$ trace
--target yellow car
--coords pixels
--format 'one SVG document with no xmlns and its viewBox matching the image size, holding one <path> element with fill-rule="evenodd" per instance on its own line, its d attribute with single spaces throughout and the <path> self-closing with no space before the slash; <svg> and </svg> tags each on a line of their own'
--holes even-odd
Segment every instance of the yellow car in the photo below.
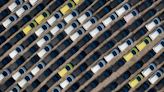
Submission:
<svg viewBox="0 0 164 92">
<path fill-rule="evenodd" d="M 32 22 L 27 26 L 23 29 L 24 34 L 27 35 L 33 28 L 37 26 L 37 23 L 34 21 Z"/>
<path fill-rule="evenodd" d="M 73 69 L 73 65 L 71 64 L 67 64 L 66 67 L 59 71 L 58 74 L 61 76 L 59 77 L 64 77 L 69 71 Z"/>
<path fill-rule="evenodd" d="M 128 84 L 129 84 L 131 88 L 135 88 L 143 78 L 144 77 L 140 74 L 139 73 L 136 77 L 131 80 L 130 80 Z"/>
<path fill-rule="evenodd" d="M 134 55 L 138 54 L 138 50 L 136 48 L 132 48 L 132 50 L 122 57 L 127 61 L 127 62 L 131 60 L 134 56 Z"/>
<path fill-rule="evenodd" d="M 75 3 L 73 1 L 69 1 L 69 3 L 63 6 L 60 10 L 60 12 L 64 15 L 65 15 L 71 12 L 71 10 L 75 7 Z"/>
<path fill-rule="evenodd" d="M 50 15 L 48 11 L 44 11 L 43 13 L 35 18 L 35 21 L 39 24 L 41 24 L 44 19 Z"/>
<path fill-rule="evenodd" d="M 140 51 L 144 49 L 151 41 L 152 40 L 148 37 L 146 37 L 143 41 L 136 45 L 137 49 Z"/>
<path fill-rule="evenodd" d="M 84 0 L 72 0 L 74 1 L 76 5 L 82 2 Z"/>
</svg>

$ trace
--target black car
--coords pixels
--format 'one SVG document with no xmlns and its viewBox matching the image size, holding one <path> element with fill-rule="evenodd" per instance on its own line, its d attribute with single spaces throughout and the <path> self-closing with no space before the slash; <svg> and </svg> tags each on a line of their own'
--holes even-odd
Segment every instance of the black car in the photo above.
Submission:
<svg viewBox="0 0 164 92">
<path fill-rule="evenodd" d="M 144 22 L 142 18 L 139 18 L 132 23 L 132 24 L 127 27 L 127 29 L 131 32 L 132 32 L 136 29 Z"/>
<path fill-rule="evenodd" d="M 111 66 L 113 68 L 111 68 L 113 72 L 117 71 L 119 68 L 123 66 L 126 62 L 124 59 L 118 59 L 120 60 L 116 61 L 116 63 Z"/>
<path fill-rule="evenodd" d="M 137 91 L 142 92 L 143 92 L 149 88 L 151 84 L 147 81 L 142 84 L 141 85 L 141 86 L 137 88 Z"/>
<path fill-rule="evenodd" d="M 0 0 L 1 4 L 0 2 L 0 7 L 4 6 L 9 0 Z"/>
<path fill-rule="evenodd" d="M 144 27 L 142 28 L 135 33 L 131 38 L 134 40 L 132 41 L 137 41 L 139 39 L 144 35 L 146 34 L 148 30 Z"/>
<path fill-rule="evenodd" d="M 153 0 L 147 0 L 138 6 L 137 5 L 137 9 L 139 10 L 139 12 L 145 11 L 144 10 L 149 7 L 153 4 Z"/>
<path fill-rule="evenodd" d="M 95 1 L 93 0 L 85 0 L 82 4 L 77 7 L 76 9 L 79 13 L 79 14 L 84 10 Z"/>
<path fill-rule="evenodd" d="M 132 74 L 128 71 L 125 72 L 120 76 L 116 79 L 116 82 L 119 84 L 123 83 L 123 82 L 129 78 Z"/>
<path fill-rule="evenodd" d="M 77 69 L 75 69 L 72 73 L 73 76 L 78 76 L 78 75 L 86 70 L 88 66 L 86 63 L 81 64 Z"/>
<path fill-rule="evenodd" d="M 99 84 L 99 83 L 96 79 L 91 82 L 82 90 L 79 92 L 89 92 Z"/>
<path fill-rule="evenodd" d="M 131 67 L 130 67 L 129 71 L 132 75 L 134 73 L 143 66 L 144 63 L 140 60 L 141 61 L 139 61 L 136 63 Z"/>
<path fill-rule="evenodd" d="M 122 40 L 124 38 L 130 33 L 129 30 L 125 29 L 126 30 L 121 31 L 118 35 L 113 38 L 118 42 Z"/>
<path fill-rule="evenodd" d="M 54 2 L 50 5 L 50 8 L 49 6 L 47 10 L 51 13 L 53 13 L 59 6 L 63 4 L 65 0 L 58 0 Z M 50 2 L 52 0 L 43 0 L 46 1 Z M 48 4 L 48 3 L 47 2 L 47 4 Z"/>
<path fill-rule="evenodd" d="M 105 0 L 100 0 L 94 4 L 91 8 L 92 9 L 88 9 L 93 13 L 95 12 L 108 1 Z"/>
<path fill-rule="evenodd" d="M 0 47 L 0 56 L 1 56 L 13 46 L 9 43 L 7 43 L 3 46 L 2 47 L 1 49 Z"/>
<path fill-rule="evenodd" d="M 83 59 L 84 59 L 87 54 L 83 51 L 81 52 L 73 59 L 71 63 L 74 65 L 76 65 Z"/>
<path fill-rule="evenodd" d="M 144 22 L 146 21 L 155 15 L 157 11 L 154 9 L 152 9 L 150 10 L 143 15 L 142 18 Z"/>
<path fill-rule="evenodd" d="M 102 91 L 105 92 L 110 92 L 115 89 L 118 85 L 118 83 L 114 81 L 114 82 L 108 84 Z"/>
</svg>

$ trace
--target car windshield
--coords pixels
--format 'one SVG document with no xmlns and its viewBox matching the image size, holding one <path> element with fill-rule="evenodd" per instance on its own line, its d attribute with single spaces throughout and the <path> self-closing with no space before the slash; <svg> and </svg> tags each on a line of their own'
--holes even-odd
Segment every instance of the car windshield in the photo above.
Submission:
<svg viewBox="0 0 164 92">
<path fill-rule="evenodd" d="M 102 62 L 100 62 L 99 65 L 101 67 L 103 67 L 104 66 Z"/>
<path fill-rule="evenodd" d="M 85 13 L 87 17 L 91 16 L 89 12 L 87 12 Z"/>
<path fill-rule="evenodd" d="M 99 26 L 96 28 L 100 31 L 103 29 L 101 28 L 103 27 Z"/>
<path fill-rule="evenodd" d="M 136 78 L 139 82 L 141 80 L 140 76 L 137 76 L 137 78 Z"/>
<path fill-rule="evenodd" d="M 32 22 L 30 25 L 33 29 L 34 25 Z"/>
<path fill-rule="evenodd" d="M 21 69 L 18 71 L 22 74 L 25 72 L 23 71 L 25 70 Z"/>
<path fill-rule="evenodd" d="M 47 15 L 45 11 L 42 15 L 45 17 L 47 17 Z"/>
<path fill-rule="evenodd" d="M 127 42 L 128 45 L 131 45 L 131 41 L 129 39 Z"/>
<path fill-rule="evenodd" d="M 26 11 L 28 8 L 25 4 L 23 7 Z"/>
<path fill-rule="evenodd" d="M 128 10 L 128 6 L 126 5 L 124 5 L 125 10 Z"/>
<path fill-rule="evenodd" d="M 114 50 L 112 53 L 115 57 L 117 54 Z"/>
<path fill-rule="evenodd" d="M 49 39 L 49 37 L 48 36 L 44 36 L 44 38 L 47 42 Z"/>
<path fill-rule="evenodd" d="M 5 76 L 9 75 L 8 74 L 5 70 L 2 74 Z"/>
<path fill-rule="evenodd" d="M 15 0 L 15 3 L 18 5 L 21 3 L 20 0 Z"/>
<path fill-rule="evenodd" d="M 61 92 L 57 89 L 54 89 L 53 92 Z"/>
<path fill-rule="evenodd" d="M 115 20 L 115 16 L 113 15 L 111 15 L 111 19 L 114 20 Z"/>
<path fill-rule="evenodd" d="M 54 16 L 58 19 L 60 17 L 59 14 L 55 14 Z"/>
<path fill-rule="evenodd" d="M 161 75 L 158 71 L 156 75 L 159 77 L 161 76 Z"/>
<path fill-rule="evenodd" d="M 51 50 L 47 47 L 45 47 L 45 50 L 47 51 Z"/>
<path fill-rule="evenodd" d="M 43 65 L 42 64 L 38 64 L 38 66 L 41 70 L 43 67 Z"/>
<path fill-rule="evenodd" d="M 82 35 L 82 31 L 80 30 L 76 31 L 80 34 L 78 35 Z"/>
<path fill-rule="evenodd" d="M 89 20 L 93 23 L 95 23 L 95 20 L 93 19 Z"/>
<path fill-rule="evenodd" d="M 75 29 L 77 27 L 76 23 L 73 23 L 72 25 Z"/>
<path fill-rule="evenodd" d="M 70 83 L 72 80 L 69 76 L 67 79 Z"/>
<path fill-rule="evenodd" d="M 154 70 L 154 69 L 153 65 L 150 65 L 150 69 L 153 70 Z"/>
<path fill-rule="evenodd" d="M 12 21 L 14 21 L 14 20 L 13 16 L 12 16 L 8 18 Z"/>
<path fill-rule="evenodd" d="M 74 12 L 72 12 L 73 17 L 74 16 L 76 16 L 78 15 Z"/>
<path fill-rule="evenodd" d="M 14 87 L 12 91 L 14 92 L 18 92 L 19 91 L 15 88 Z"/>
<path fill-rule="evenodd" d="M 68 5 L 71 9 L 73 7 L 71 3 L 68 3 Z"/>
<path fill-rule="evenodd" d="M 147 44 L 149 44 L 149 41 L 146 39 L 143 41 Z"/>
<path fill-rule="evenodd" d="M 136 16 L 138 14 L 134 11 L 132 11 L 133 16 Z"/>
<path fill-rule="evenodd" d="M 58 26 L 61 30 L 63 26 L 62 25 L 62 24 L 58 24 Z"/>
<path fill-rule="evenodd" d="M 154 21 L 155 24 L 158 24 L 158 22 L 156 18 Z"/>
<path fill-rule="evenodd" d="M 136 52 L 137 51 L 133 50 L 131 51 L 133 55 L 136 55 Z"/>
<path fill-rule="evenodd" d="M 46 25 L 43 25 L 42 27 L 45 31 L 47 29 Z"/>
<path fill-rule="evenodd" d="M 25 78 L 28 82 L 30 80 L 29 76 L 26 76 Z"/>
<path fill-rule="evenodd" d="M 157 29 L 158 34 L 159 33 L 162 33 L 161 29 Z"/>
<path fill-rule="evenodd" d="M 72 69 L 68 66 L 66 66 L 66 68 L 68 71 Z"/>
<path fill-rule="evenodd" d="M 21 50 L 18 46 L 16 49 L 17 52 L 21 52 Z"/>
</svg>

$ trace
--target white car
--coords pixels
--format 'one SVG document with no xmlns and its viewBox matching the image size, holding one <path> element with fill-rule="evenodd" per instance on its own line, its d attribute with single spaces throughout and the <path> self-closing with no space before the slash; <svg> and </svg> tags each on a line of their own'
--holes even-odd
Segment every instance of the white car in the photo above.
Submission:
<svg viewBox="0 0 164 92">
<path fill-rule="evenodd" d="M 83 28 L 79 28 L 81 29 L 78 29 L 78 31 L 74 33 L 70 36 L 71 40 L 74 41 L 81 35 L 84 34 L 85 30 Z"/>
<path fill-rule="evenodd" d="M 37 2 L 39 0 L 27 0 L 29 1 L 32 6 L 34 6 Z M 26 0 L 24 0 L 26 1 L 28 1 Z"/>
<path fill-rule="evenodd" d="M 101 31 L 105 28 L 103 24 L 99 24 L 96 28 L 89 32 L 89 34 L 93 37 L 94 37 Z"/>
<path fill-rule="evenodd" d="M 150 64 L 150 65 L 141 71 L 142 75 L 145 77 L 149 76 L 153 71 L 154 70 L 156 69 L 156 65 L 153 63 Z"/>
<path fill-rule="evenodd" d="M 154 52 L 157 53 L 162 49 L 164 48 L 164 40 L 161 40 L 158 44 L 153 47 Z"/>
<path fill-rule="evenodd" d="M 64 29 L 64 30 L 66 34 L 70 34 L 73 30 L 77 28 L 79 24 L 77 21 L 74 21 L 71 25 Z"/>
<path fill-rule="evenodd" d="M 75 78 L 71 75 L 70 75 L 65 79 L 67 80 L 65 80 L 59 84 L 62 89 L 64 89 L 67 85 L 68 87 L 69 83 L 71 83 L 74 79 Z"/>
<path fill-rule="evenodd" d="M 139 14 L 137 10 L 136 9 L 134 10 L 128 14 L 123 17 L 124 19 L 127 23 L 133 19 L 133 18 Z"/>
<path fill-rule="evenodd" d="M 5 71 L 4 69 L 2 73 L 0 73 L 0 82 L 6 77 L 10 75 L 10 71 L 6 69 Z"/>
<path fill-rule="evenodd" d="M 63 29 L 65 25 L 62 21 L 61 23 L 58 24 L 50 30 L 50 31 L 52 35 L 56 35 L 56 31 L 57 33 L 58 31 Z"/>
<path fill-rule="evenodd" d="M 44 46 L 46 47 L 44 48 L 37 53 L 37 55 L 41 58 L 43 58 L 44 55 L 52 49 L 53 48 L 49 45 L 46 45 L 48 46 Z"/>
<path fill-rule="evenodd" d="M 16 11 L 16 15 L 20 17 L 24 14 L 23 13 L 31 8 L 30 4 L 26 4 L 24 5 Z"/>
<path fill-rule="evenodd" d="M 40 27 L 37 31 L 36 29 L 35 34 L 38 36 L 36 37 L 40 37 L 42 33 L 46 30 L 50 28 L 50 26 L 46 23 L 41 26 L 43 27 Z"/>
<path fill-rule="evenodd" d="M 116 13 L 119 17 L 123 15 L 124 13 L 130 9 L 130 5 L 127 3 L 120 8 L 115 11 Z"/>
<path fill-rule="evenodd" d="M 44 37 L 37 42 L 36 41 L 37 46 L 42 47 L 45 43 L 51 39 L 51 36 L 48 34 L 47 33 Z"/>
<path fill-rule="evenodd" d="M 157 25 L 160 24 L 160 19 L 158 18 L 153 19 L 152 21 L 145 25 L 145 26 L 149 32 L 150 31 Z"/>
<path fill-rule="evenodd" d="M 100 60 L 98 63 L 98 64 L 91 68 L 91 71 L 94 73 L 98 72 L 98 70 L 99 70 L 106 65 L 107 62 L 104 60 Z"/>
<path fill-rule="evenodd" d="M 31 80 L 32 79 L 32 75 L 28 74 L 28 75 L 23 78 L 23 79 L 18 82 L 18 84 L 22 89 L 27 83 L 27 82 Z"/>
<path fill-rule="evenodd" d="M 51 27 L 54 23 L 56 23 L 54 22 L 62 17 L 62 14 L 58 12 L 56 13 L 52 16 L 52 17 L 47 20 L 47 22 Z"/>
<path fill-rule="evenodd" d="M 8 55 L 13 59 L 16 55 L 17 55 L 23 51 L 24 47 L 20 45 L 21 46 L 19 46 Z"/>
<path fill-rule="evenodd" d="M 149 37 L 152 39 L 150 40 L 155 40 L 158 36 L 164 32 L 164 30 L 160 27 L 159 26 L 156 30 L 149 34 Z"/>
<path fill-rule="evenodd" d="M 96 17 L 92 17 L 91 19 L 84 24 L 83 23 L 83 28 L 86 30 L 88 30 L 91 26 L 97 22 L 97 21 Z"/>
<path fill-rule="evenodd" d="M 42 62 L 40 63 L 35 67 L 31 70 L 31 72 L 33 75 L 34 76 L 42 69 L 45 67 L 45 64 Z"/>
<path fill-rule="evenodd" d="M 61 92 L 61 88 L 60 87 L 57 87 L 53 88 L 52 92 Z"/>
<path fill-rule="evenodd" d="M 106 28 L 113 20 L 117 19 L 117 15 L 114 13 L 112 14 L 104 20 L 102 22 Z"/>
<path fill-rule="evenodd" d="M 17 78 L 21 78 L 19 77 L 24 74 L 26 71 L 27 70 L 23 67 L 19 69 L 16 73 L 12 75 L 12 77 L 15 81 L 19 79 Z"/>
<path fill-rule="evenodd" d="M 20 89 L 17 84 L 13 89 L 8 92 L 20 92 Z"/>
<path fill-rule="evenodd" d="M 23 0 L 13 0 L 16 2 L 11 3 L 8 7 L 8 8 L 12 13 L 16 8 L 17 6 L 23 4 Z"/>
<path fill-rule="evenodd" d="M 113 58 L 119 54 L 119 50 L 115 49 L 111 52 L 111 53 L 105 56 L 104 55 L 104 59 L 108 62 L 110 62 Z"/>
<path fill-rule="evenodd" d="M 78 12 L 75 10 L 73 10 L 73 12 L 65 17 L 64 19 L 67 24 L 69 24 L 69 23 L 74 17 L 78 16 Z"/>
<path fill-rule="evenodd" d="M 80 24 L 84 23 L 84 21 L 88 18 L 92 16 L 92 12 L 91 11 L 87 11 L 86 13 L 82 15 L 77 19 Z"/>
<path fill-rule="evenodd" d="M 127 48 L 129 48 L 127 47 L 133 44 L 133 40 L 132 39 L 128 39 L 127 41 L 119 45 L 118 46 L 119 50 L 122 52 Z"/>
<path fill-rule="evenodd" d="M 158 80 L 163 74 L 164 73 L 160 70 L 158 70 L 147 80 L 152 84 L 154 84 L 157 80 L 158 82 Z"/>
<path fill-rule="evenodd" d="M 16 15 L 11 15 L 10 17 L 3 22 L 2 21 L 2 25 L 6 28 L 13 22 L 17 20 L 18 19 Z"/>
</svg>

